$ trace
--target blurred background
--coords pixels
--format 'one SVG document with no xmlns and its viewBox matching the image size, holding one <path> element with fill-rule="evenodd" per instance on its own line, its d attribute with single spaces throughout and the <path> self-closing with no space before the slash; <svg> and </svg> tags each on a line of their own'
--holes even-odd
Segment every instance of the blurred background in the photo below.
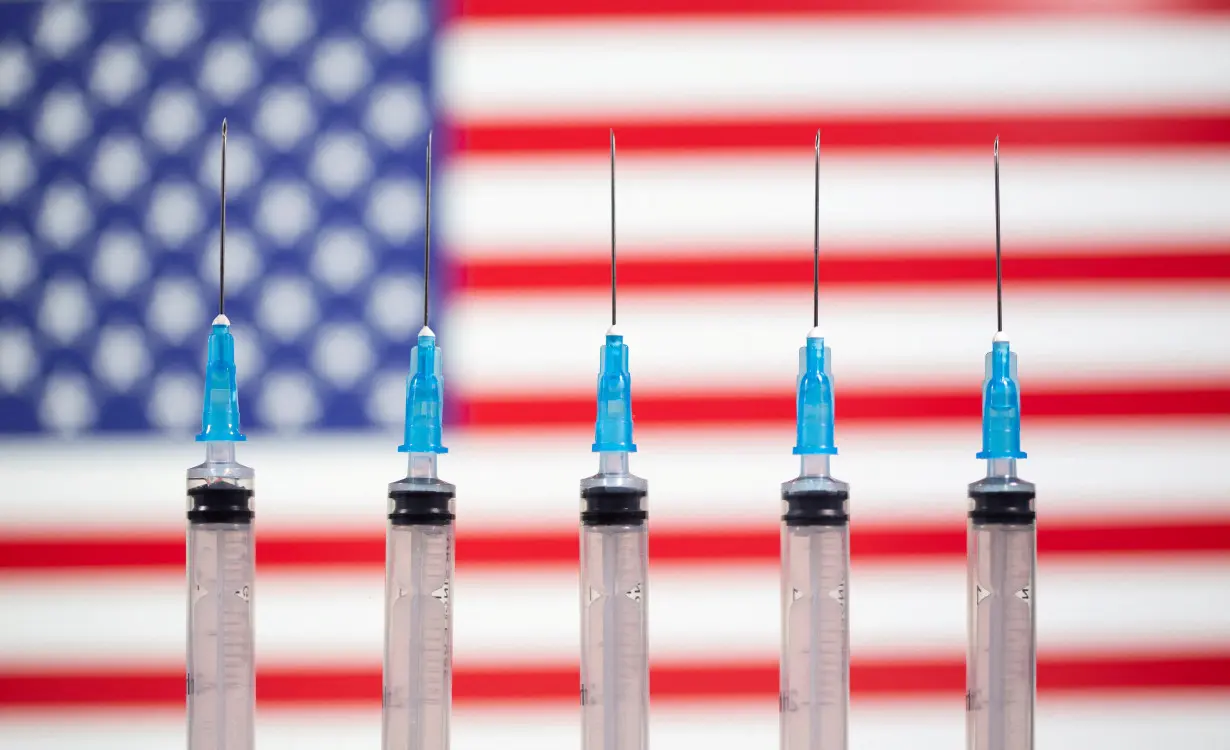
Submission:
<svg viewBox="0 0 1230 750">
<path fill-rule="evenodd" d="M 608 322 L 608 126 L 619 138 L 620 323 L 630 343 L 639 447 L 632 469 L 651 481 L 653 746 L 759 749 L 776 746 L 778 485 L 798 473 L 791 450 L 797 350 L 811 326 L 812 134 L 822 126 L 820 317 L 836 361 L 838 476 L 853 484 L 853 749 L 962 747 L 965 625 L 965 484 L 980 477 L 978 412 L 983 359 L 995 329 L 992 139 L 1001 135 L 1006 329 L 1021 357 L 1027 478 L 1039 483 L 1039 749 L 1230 749 L 1230 512 L 1223 470 L 1230 427 L 1230 3 L 1220 0 L 813 0 L 459 0 L 440 8 L 410 0 L 125 1 L 0 3 L 0 748 L 180 748 L 184 740 L 184 470 L 197 462 L 205 336 L 216 311 L 219 123 L 229 117 L 227 312 L 234 324 L 246 442 L 239 453 L 258 475 L 258 744 L 262 748 L 378 747 L 385 486 L 406 472 L 398 452 L 409 351 L 421 322 L 424 145 L 436 128 L 434 322 L 444 350 L 449 421 L 441 475 L 458 485 L 455 748 L 577 748 L 577 481 L 596 467 L 590 452 L 598 349 Z"/>
</svg>

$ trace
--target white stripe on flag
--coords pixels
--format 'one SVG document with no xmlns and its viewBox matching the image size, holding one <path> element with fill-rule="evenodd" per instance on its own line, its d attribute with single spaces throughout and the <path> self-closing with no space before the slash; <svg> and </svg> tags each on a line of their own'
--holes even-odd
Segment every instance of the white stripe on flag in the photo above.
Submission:
<svg viewBox="0 0 1230 750">
<path fill-rule="evenodd" d="M 1044 653 L 1163 652 L 1214 649 L 1230 640 L 1230 564 L 1206 560 L 1106 563 L 1052 563 L 1042 556 L 1037 587 L 1039 647 Z M 33 578 L 5 580 L 0 586 L 6 612 L 0 648 L 0 665 L 107 664 L 120 667 L 179 663 L 184 650 L 184 594 L 182 576 L 85 576 L 70 582 Z M 779 575 L 775 564 L 673 568 L 654 565 L 650 577 L 650 641 L 653 658 L 663 660 L 772 660 L 778 652 L 780 637 Z M 383 574 L 375 567 L 365 572 L 264 573 L 259 576 L 256 621 L 258 661 L 267 666 L 378 665 L 382 642 Z M 462 667 L 572 662 L 579 650 L 578 593 L 576 572 L 472 572 L 462 569 L 456 580 L 455 659 Z M 962 657 L 966 636 L 966 575 L 962 562 L 947 564 L 855 565 L 849 588 L 852 650 L 855 658 L 913 656 Z M 89 638 L 82 638 L 82 623 L 89 623 Z"/>
<path fill-rule="evenodd" d="M 684 114 L 811 111 L 821 102 L 831 111 L 899 111 L 1145 108 L 1223 103 L 1230 97 L 1230 22 L 1215 19 L 1124 21 L 1033 21 L 1012 17 L 996 21 L 812 21 L 804 20 L 705 22 L 675 21 L 536 24 L 508 23 L 462 23 L 445 30 L 440 40 L 439 87 L 447 113 L 461 119 L 503 118 L 512 119 L 640 114 Z"/>
<path fill-rule="evenodd" d="M 1162 501 L 1169 517 L 1226 514 L 1226 486 L 1215 470 L 1230 452 L 1230 424 L 1223 420 L 1193 421 L 1086 420 L 1075 426 L 1030 427 L 1027 418 L 1022 438 L 1030 457 L 1021 466 L 1022 475 L 1038 484 L 1046 518 L 1098 517 L 1113 509 L 1115 518 L 1154 518 Z M 183 473 L 167 467 L 189 466 L 201 459 L 200 447 L 190 442 L 89 441 L 73 444 L 76 471 L 70 476 L 54 470 L 65 450 L 60 442 L 35 440 L 0 450 L 0 472 L 23 490 L 20 503 L 0 503 L 0 525 L 9 535 L 23 532 L 183 533 L 185 509 Z M 632 470 L 650 480 L 651 523 L 674 527 L 708 525 L 767 528 L 777 524 L 779 483 L 799 474 L 798 458 L 790 453 L 795 431 L 789 427 L 779 430 L 639 430 Z M 406 475 L 405 455 L 396 453 L 400 435 L 377 437 L 308 437 L 291 440 L 256 435 L 239 451 L 240 460 L 257 468 L 257 518 L 260 531 L 384 532 L 388 483 Z M 578 482 L 596 470 L 597 458 L 590 451 L 592 431 L 577 429 L 525 435 L 445 431 L 450 452 L 440 462 L 442 476 L 457 484 L 459 525 L 465 531 L 567 530 L 576 528 Z M 979 426 L 864 429 L 842 428 L 839 421 L 834 473 L 851 484 L 855 522 L 897 522 L 911 520 L 964 524 L 967 484 L 985 474 L 984 462 L 974 459 L 980 440 Z M 78 476 L 106 477 L 125 465 L 123 485 L 93 484 L 88 499 L 92 528 L 77 527 L 84 501 Z"/>
<path fill-rule="evenodd" d="M 1008 279 L 1004 328 L 1020 358 L 1020 377 L 1026 387 L 1040 383 L 1068 385 L 1215 378 L 1230 374 L 1230 347 L 1217 345 L 1223 321 L 1230 320 L 1230 297 L 1221 290 L 1072 286 L 1056 290 L 1015 289 Z M 812 324 L 810 273 L 795 292 L 633 292 L 620 294 L 619 327 L 629 346 L 636 389 L 696 393 L 731 389 L 792 392 L 798 367 L 798 353 Z M 832 367 L 839 401 L 842 389 L 907 388 L 935 384 L 977 389 L 995 328 L 994 278 L 980 288 L 896 290 L 879 292 L 826 291 L 821 260 L 821 330 L 833 352 Z M 547 295 L 489 294 L 455 296 L 441 336 L 452 387 L 471 395 L 553 393 L 591 394 L 609 309 L 609 291 L 589 294 Z M 531 356 L 507 356 L 512 341 L 528 344 Z"/>
<path fill-rule="evenodd" d="M 1154 750 L 1168 746 L 1188 750 L 1224 750 L 1224 738 L 1230 735 L 1230 714 L 1220 699 L 1144 697 L 1100 700 L 1042 697 L 1038 703 L 1037 744 L 1050 750 L 1085 750 L 1096 747 L 1113 747 L 1117 750 Z M 11 747 L 30 750 L 162 750 L 184 744 L 184 721 L 179 712 L 147 711 L 115 716 L 77 713 L 72 716 L 55 714 L 55 730 L 48 730 L 47 716 L 0 718 L 0 733 Z M 752 706 L 723 703 L 693 706 L 655 705 L 650 722 L 651 741 L 655 747 L 742 750 L 776 746 L 779 726 L 775 702 Z M 511 708 L 455 709 L 452 725 L 452 747 L 457 750 L 576 750 L 580 713 L 574 708 L 533 709 Z M 856 702 L 851 711 L 852 747 L 881 749 L 909 747 L 913 750 L 953 750 L 964 742 L 964 716 L 960 703 L 931 701 L 882 703 Z M 319 709 L 297 711 L 262 707 L 257 717 L 257 745 L 264 750 L 330 750 L 379 746 L 380 737 L 379 709 Z"/>
<path fill-rule="evenodd" d="M 1006 253 L 1015 245 L 1044 242 L 1147 242 L 1230 237 L 1230 154 L 1222 150 L 1083 153 L 1079 155 L 1030 152 L 1013 154 L 1007 142 L 1001 149 L 1002 218 Z M 626 156 L 618 165 L 618 236 L 630 255 L 646 244 L 659 254 L 674 245 L 700 244 L 812 248 L 815 176 L 809 142 L 801 142 L 798 156 L 662 157 Z M 604 130 L 596 128 L 593 158 L 467 157 L 454 162 L 444 176 L 441 225 L 450 246 L 472 255 L 535 253 L 573 255 L 609 245 L 610 178 Z M 875 157 L 821 157 L 821 241 L 824 245 L 879 244 L 890 250 L 897 246 L 984 243 L 990 248 L 995 238 L 990 137 L 984 155 L 936 156 L 909 154 Z"/>
</svg>

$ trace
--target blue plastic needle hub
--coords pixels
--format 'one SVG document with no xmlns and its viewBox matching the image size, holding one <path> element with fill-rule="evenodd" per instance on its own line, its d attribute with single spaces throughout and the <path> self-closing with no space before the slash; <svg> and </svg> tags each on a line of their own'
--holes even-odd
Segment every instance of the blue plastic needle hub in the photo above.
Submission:
<svg viewBox="0 0 1230 750">
<path fill-rule="evenodd" d="M 838 452 L 834 442 L 834 397 L 830 366 L 831 353 L 820 336 L 809 336 L 805 346 L 800 351 L 800 367 L 797 382 L 796 424 L 797 442 L 792 452 L 796 455 L 806 455 L 821 454 L 834 455 Z"/>
<path fill-rule="evenodd" d="M 202 432 L 195 437 L 197 442 L 218 441 L 243 441 L 247 439 L 240 431 L 240 422 L 234 354 L 234 339 L 230 331 L 229 320 L 220 314 L 214 321 L 208 340 L 208 351 L 205 377 L 202 422 Z"/>
<path fill-rule="evenodd" d="M 595 440 L 592 446 L 592 452 L 634 452 L 638 449 L 633 442 L 633 424 L 631 410 L 631 381 L 628 360 L 628 347 L 624 344 L 622 334 L 608 333 L 601 351 L 600 369 L 597 386 L 597 415 L 595 427 Z"/>
<path fill-rule="evenodd" d="M 1017 381 L 1017 355 L 1010 351 L 1009 341 L 997 338 L 986 356 L 985 378 L 983 388 L 982 433 L 982 450 L 976 456 L 981 459 L 1007 459 L 1026 458 L 1026 453 L 1021 450 L 1020 431 L 1020 390 Z"/>
<path fill-rule="evenodd" d="M 424 327 L 419 333 L 416 346 L 412 352 L 412 370 L 407 382 L 405 409 L 404 443 L 398 448 L 399 452 L 445 454 L 448 450 L 442 444 L 442 381 L 441 354 L 436 345 L 436 337 L 429 328 Z"/>
</svg>

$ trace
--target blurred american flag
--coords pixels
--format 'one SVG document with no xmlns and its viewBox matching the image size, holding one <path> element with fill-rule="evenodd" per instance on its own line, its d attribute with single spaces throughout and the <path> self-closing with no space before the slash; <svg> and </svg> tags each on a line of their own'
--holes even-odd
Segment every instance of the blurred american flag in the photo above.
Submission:
<svg viewBox="0 0 1230 750">
<path fill-rule="evenodd" d="M 853 748 L 958 748 L 963 741 L 965 606 L 964 484 L 978 477 L 978 389 L 994 320 L 991 140 L 1002 136 L 1006 327 L 1021 357 L 1028 478 L 1040 484 L 1039 748 L 1230 748 L 1230 515 L 1220 468 L 1230 444 L 1230 3 L 1223 1 L 900 0 L 462 0 L 438 9 L 409 0 L 19 2 L 0 5 L 0 748 L 165 748 L 183 744 L 183 469 L 195 462 L 203 348 L 216 282 L 216 122 L 230 117 L 232 159 L 227 266 L 248 442 L 240 457 L 258 469 L 258 744 L 263 748 L 375 747 L 379 741 L 384 486 L 404 471 L 396 448 L 410 341 L 419 324 L 422 148 L 433 122 L 441 155 L 438 307 L 451 422 L 441 474 L 459 486 L 455 747 L 574 748 L 577 743 L 576 481 L 592 471 L 593 384 L 608 302 L 607 127 L 619 136 L 620 321 L 631 349 L 639 448 L 633 468 L 651 481 L 654 746 L 752 749 L 776 744 L 778 484 L 798 472 L 790 451 L 797 349 L 810 326 L 811 134 L 823 127 L 821 322 L 835 353 L 840 477 L 853 484 Z"/>
</svg>

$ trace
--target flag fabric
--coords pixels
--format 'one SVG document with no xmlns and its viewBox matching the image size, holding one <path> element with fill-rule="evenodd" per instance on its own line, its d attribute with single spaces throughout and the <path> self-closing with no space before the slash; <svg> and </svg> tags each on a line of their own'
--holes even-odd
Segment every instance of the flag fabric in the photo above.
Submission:
<svg viewBox="0 0 1230 750">
<path fill-rule="evenodd" d="M 651 741 L 655 747 L 752 748 L 777 743 L 779 485 L 799 471 L 792 447 L 797 353 L 812 325 L 813 137 L 821 129 L 819 323 L 833 352 L 838 446 L 833 473 L 852 484 L 852 748 L 958 748 L 964 738 L 965 485 L 979 477 L 979 383 L 996 324 L 992 142 L 1000 136 L 1005 330 L 1020 357 L 1025 477 L 1039 484 L 1038 747 L 1220 750 L 1230 740 L 1230 509 L 1218 469 L 1230 440 L 1230 4 L 1217 0 L 1089 2 L 598 0 L 459 0 L 440 8 L 407 0 L 109 1 L 0 4 L 0 700 L 0 748 L 166 748 L 184 743 L 183 470 L 196 463 L 204 342 L 217 297 L 220 123 L 228 118 L 226 307 L 235 332 L 247 463 L 257 468 L 257 744 L 262 748 L 362 747 L 379 743 L 385 486 L 405 473 L 398 446 L 410 346 L 422 320 L 423 178 L 427 133 L 435 128 L 432 317 L 444 357 L 447 421 L 441 475 L 458 486 L 454 746 L 567 749 L 578 745 L 577 481 L 595 470 L 591 445 L 598 349 L 611 322 L 609 129 L 617 138 L 618 321 L 630 350 L 638 450 L 631 468 L 650 482 Z"/>
<path fill-rule="evenodd" d="M 4 432 L 98 433 L 193 430 L 199 418 L 203 329 L 217 312 L 221 124 L 228 117 L 226 310 L 235 321 L 249 428 L 370 427 L 380 413 L 365 397 L 403 379 L 408 346 L 420 322 L 423 218 L 422 181 L 427 132 L 431 125 L 431 35 L 427 12 L 415 3 L 280 2 L 6 2 L 0 52 L 4 73 L 0 237 L 5 291 L 0 346 L 5 360 L 3 398 Z"/>
</svg>

